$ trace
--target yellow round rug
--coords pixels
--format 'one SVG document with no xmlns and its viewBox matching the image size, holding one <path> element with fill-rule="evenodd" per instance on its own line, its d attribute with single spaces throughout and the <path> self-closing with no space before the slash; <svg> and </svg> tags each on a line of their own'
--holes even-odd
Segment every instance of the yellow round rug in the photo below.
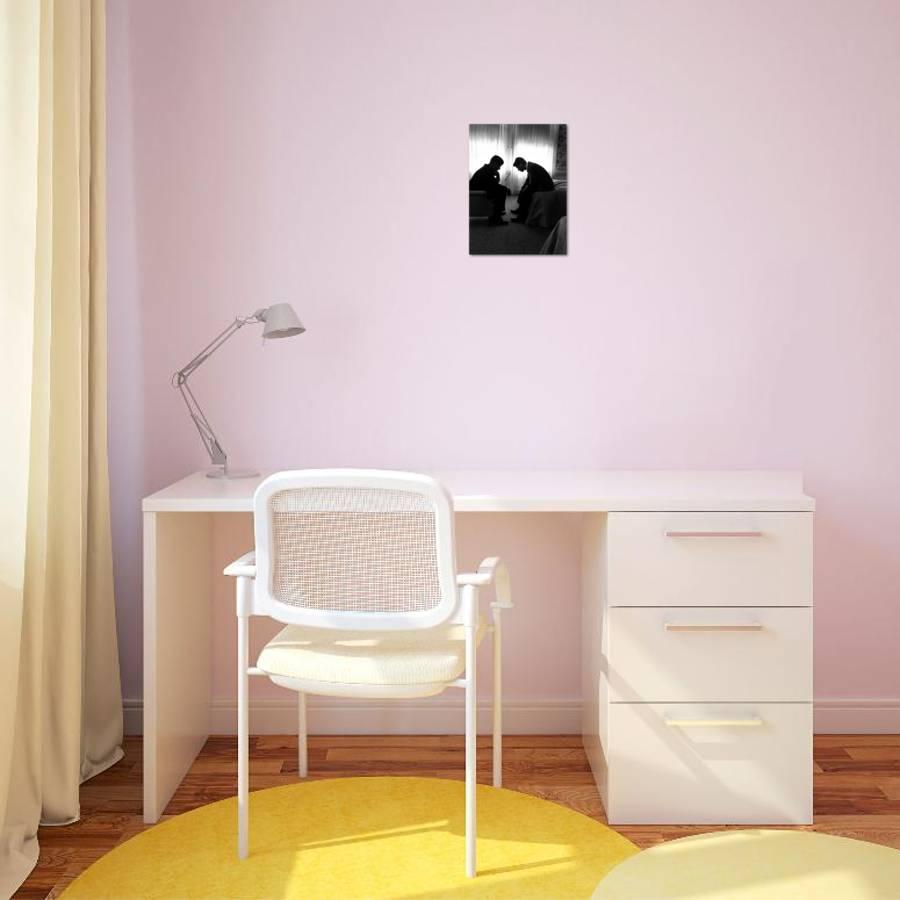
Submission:
<svg viewBox="0 0 900 900">
<path fill-rule="evenodd" d="M 236 800 L 216 802 L 165 821 L 121 844 L 88 868 L 64 893 L 66 900 L 106 898 L 336 898 L 481 896 L 495 898 L 589 898 L 599 879 L 617 863 L 638 851 L 630 841 L 593 819 L 559 805 L 510 790 L 478 785 L 478 877 L 468 880 L 464 873 L 464 783 L 432 778 L 393 777 L 358 777 L 305 782 L 250 793 L 250 857 L 240 862 L 236 855 Z"/>
<path fill-rule="evenodd" d="M 771 830 L 734 830 L 697 835 L 661 844 L 641 852 L 615 869 L 598 885 L 592 900 L 774 900 L 896 900 L 900 895 L 900 851 L 867 842 L 811 832 Z"/>
</svg>

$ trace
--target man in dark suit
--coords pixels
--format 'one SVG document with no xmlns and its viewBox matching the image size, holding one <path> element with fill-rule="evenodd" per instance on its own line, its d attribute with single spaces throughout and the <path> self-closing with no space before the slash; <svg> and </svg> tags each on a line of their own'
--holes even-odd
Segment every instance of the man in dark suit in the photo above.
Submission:
<svg viewBox="0 0 900 900">
<path fill-rule="evenodd" d="M 492 213 L 487 222 L 491 225 L 504 225 L 508 224 L 502 217 L 505 211 L 506 199 L 510 190 L 505 186 L 500 184 L 499 172 L 503 165 L 504 161 L 500 156 L 494 155 L 489 163 L 482 166 L 472 176 L 469 183 L 470 191 L 485 191 L 493 206 Z"/>
<path fill-rule="evenodd" d="M 538 192 L 555 190 L 552 178 L 545 168 L 534 162 L 527 162 L 521 157 L 517 157 L 512 165 L 520 172 L 527 172 L 527 177 L 519 195 L 515 221 L 524 223 L 527 218 L 533 195 Z"/>
</svg>

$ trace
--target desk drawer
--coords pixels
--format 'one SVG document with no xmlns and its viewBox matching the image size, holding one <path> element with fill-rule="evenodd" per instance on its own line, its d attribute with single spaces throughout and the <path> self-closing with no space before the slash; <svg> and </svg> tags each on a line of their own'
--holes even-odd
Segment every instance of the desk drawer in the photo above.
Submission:
<svg viewBox="0 0 900 900">
<path fill-rule="evenodd" d="M 608 672 L 611 702 L 653 702 L 812 701 L 812 610 L 808 608 L 700 608 L 670 607 L 666 608 L 614 608 L 609 610 Z"/>
<path fill-rule="evenodd" d="M 812 513 L 649 513 L 631 512 L 609 514 L 607 555 L 608 599 L 609 606 L 808 606 L 812 604 Z"/>
<path fill-rule="evenodd" d="M 673 705 L 620 703 L 609 705 L 609 781 L 606 811 L 611 824 L 666 824 L 689 823 L 743 824 L 805 824 L 812 821 L 812 704 L 779 704 Z"/>
</svg>

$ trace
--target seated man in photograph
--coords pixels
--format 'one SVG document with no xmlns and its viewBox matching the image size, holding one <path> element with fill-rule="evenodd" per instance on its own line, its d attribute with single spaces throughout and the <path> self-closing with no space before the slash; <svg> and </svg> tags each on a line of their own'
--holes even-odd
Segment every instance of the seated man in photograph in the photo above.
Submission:
<svg viewBox="0 0 900 900">
<path fill-rule="evenodd" d="M 552 178 L 545 168 L 534 162 L 527 162 L 521 157 L 517 157 L 512 165 L 520 172 L 527 172 L 527 178 L 519 194 L 516 216 L 513 221 L 524 223 L 528 216 L 528 211 L 534 194 L 543 191 L 554 191 L 554 186 Z"/>
<path fill-rule="evenodd" d="M 506 199 L 510 190 L 505 186 L 500 184 L 499 172 L 503 165 L 504 161 L 500 156 L 496 155 L 491 158 L 489 163 L 484 165 L 473 174 L 469 183 L 470 191 L 485 191 L 492 204 L 492 213 L 487 223 L 491 225 L 504 225 L 508 224 L 502 217 L 505 211 Z"/>
</svg>

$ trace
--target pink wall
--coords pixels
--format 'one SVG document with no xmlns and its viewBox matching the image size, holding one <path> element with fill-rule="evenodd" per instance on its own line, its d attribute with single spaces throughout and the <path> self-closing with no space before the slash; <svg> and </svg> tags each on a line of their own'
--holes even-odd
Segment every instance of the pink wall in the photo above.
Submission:
<svg viewBox="0 0 900 900">
<path fill-rule="evenodd" d="M 244 333 L 198 376 L 196 387 L 234 460 L 265 467 L 350 464 L 420 468 L 802 468 L 817 502 L 816 689 L 818 698 L 898 697 L 896 649 L 900 625 L 900 399 L 900 6 L 892 0 L 714 0 L 583 2 L 287 0 L 109 0 L 111 447 L 119 613 L 126 697 L 140 696 L 139 497 L 205 461 L 167 380 L 230 316 L 282 298 L 294 302 L 310 330 L 302 338 L 266 346 Z M 570 255 L 566 258 L 468 258 L 463 190 L 469 122 L 560 121 L 570 125 Z M 577 647 L 574 585 L 562 596 L 520 610 L 534 636 L 546 631 L 555 603 L 568 610 L 562 635 Z M 548 696 L 577 696 L 574 662 L 549 672 Z M 511 665 L 525 672 L 532 644 Z"/>
</svg>

